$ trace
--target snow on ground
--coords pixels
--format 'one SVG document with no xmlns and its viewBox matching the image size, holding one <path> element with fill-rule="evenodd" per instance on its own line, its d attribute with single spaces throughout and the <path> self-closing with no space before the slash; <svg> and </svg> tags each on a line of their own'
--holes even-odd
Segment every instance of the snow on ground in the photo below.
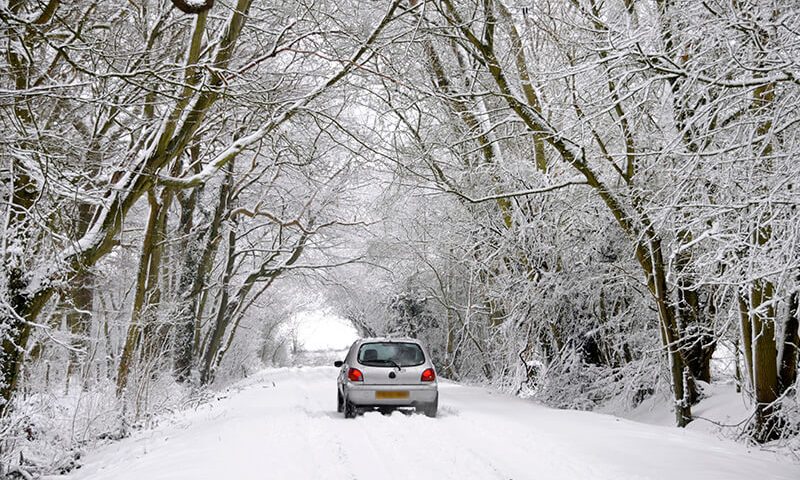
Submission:
<svg viewBox="0 0 800 480">
<path fill-rule="evenodd" d="M 487 479 L 542 480 L 667 479 L 671 480 L 800 479 L 800 467 L 770 454 L 697 432 L 644 424 L 596 413 L 556 410 L 487 390 L 440 382 L 440 416 L 434 420 L 420 415 L 370 413 L 348 421 L 335 412 L 335 367 L 267 369 L 226 393 L 224 398 L 180 414 L 157 428 L 104 447 L 84 458 L 84 466 L 63 480 L 81 480 L 278 479 Z"/>
<path fill-rule="evenodd" d="M 692 406 L 692 414 L 695 419 L 686 427 L 691 430 L 713 433 L 720 433 L 726 428 L 743 425 L 751 416 L 753 408 L 745 399 L 742 393 L 736 392 L 735 386 L 732 382 L 708 384 L 704 382 L 698 382 L 703 392 L 703 397 L 698 404 Z M 606 413 L 616 414 L 622 417 L 648 424 L 670 426 L 674 424 L 674 414 L 670 407 L 672 392 L 660 392 L 643 400 L 639 406 L 632 410 L 626 410 L 618 406 L 611 405 L 602 410 Z"/>
</svg>

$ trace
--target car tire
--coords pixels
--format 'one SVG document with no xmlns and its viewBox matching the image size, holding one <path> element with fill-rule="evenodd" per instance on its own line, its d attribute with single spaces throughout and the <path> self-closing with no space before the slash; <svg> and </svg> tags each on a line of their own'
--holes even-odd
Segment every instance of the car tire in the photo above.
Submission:
<svg viewBox="0 0 800 480">
<path fill-rule="evenodd" d="M 356 407 L 352 402 L 345 400 L 344 403 L 344 417 L 347 418 L 355 418 L 357 415 L 357 411 Z"/>
<path fill-rule="evenodd" d="M 337 412 L 341 414 L 344 410 L 344 402 L 340 390 L 339 392 L 337 388 Z"/>
<path fill-rule="evenodd" d="M 438 394 L 434 401 L 428 404 L 422 405 L 422 411 L 427 417 L 434 418 L 437 416 L 438 410 Z"/>
</svg>

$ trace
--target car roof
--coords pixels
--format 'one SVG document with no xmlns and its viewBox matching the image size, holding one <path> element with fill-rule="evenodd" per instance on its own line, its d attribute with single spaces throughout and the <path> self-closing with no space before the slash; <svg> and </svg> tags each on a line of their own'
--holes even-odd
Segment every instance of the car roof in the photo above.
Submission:
<svg viewBox="0 0 800 480">
<path fill-rule="evenodd" d="M 358 339 L 357 343 L 361 344 L 370 343 L 384 342 L 391 343 L 413 343 L 419 345 L 423 344 L 417 339 L 410 338 L 406 337 L 367 337 L 367 338 Z"/>
</svg>

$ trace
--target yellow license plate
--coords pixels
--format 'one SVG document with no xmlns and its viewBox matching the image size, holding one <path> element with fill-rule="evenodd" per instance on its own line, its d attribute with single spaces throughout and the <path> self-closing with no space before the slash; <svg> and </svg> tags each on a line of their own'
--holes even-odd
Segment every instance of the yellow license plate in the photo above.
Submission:
<svg viewBox="0 0 800 480">
<path fill-rule="evenodd" d="M 375 391 L 375 398 L 379 400 L 384 399 L 405 399 L 409 398 L 409 391 Z"/>
</svg>

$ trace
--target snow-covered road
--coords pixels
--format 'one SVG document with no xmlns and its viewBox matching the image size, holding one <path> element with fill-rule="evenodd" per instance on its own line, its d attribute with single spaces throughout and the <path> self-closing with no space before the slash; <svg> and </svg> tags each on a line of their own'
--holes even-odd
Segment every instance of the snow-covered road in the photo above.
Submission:
<svg viewBox="0 0 800 480">
<path fill-rule="evenodd" d="M 594 413 L 554 410 L 482 389 L 447 383 L 440 384 L 440 417 L 432 419 L 419 415 L 369 413 L 354 420 L 344 420 L 335 410 L 335 368 L 327 367 L 265 370 L 222 399 L 181 414 L 157 428 L 107 446 L 84 459 L 85 465 L 67 478 L 72 480 L 243 479 L 309 480 L 338 479 L 503 479 L 526 480 L 583 479 L 756 480 L 800 480 L 800 466 L 776 460 L 772 455 L 695 432 L 645 425 Z"/>
</svg>

